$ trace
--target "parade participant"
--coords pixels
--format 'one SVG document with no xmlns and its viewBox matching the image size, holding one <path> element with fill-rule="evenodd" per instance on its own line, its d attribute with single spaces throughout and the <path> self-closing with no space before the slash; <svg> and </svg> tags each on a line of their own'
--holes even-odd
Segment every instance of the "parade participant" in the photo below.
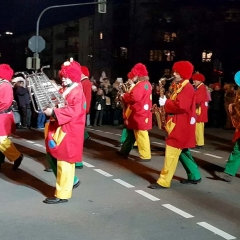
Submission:
<svg viewBox="0 0 240 240">
<path fill-rule="evenodd" d="M 88 117 L 90 122 L 90 117 L 89 113 L 91 104 L 92 92 L 92 84 L 89 79 L 90 74 L 88 68 L 85 66 L 81 66 L 82 75 L 81 76 L 81 82 L 83 90 L 84 96 L 85 94 L 86 102 L 86 117 L 87 117 L 86 121 L 87 121 Z M 86 140 L 90 140 L 91 138 L 88 133 L 85 125 L 84 136 L 84 141 Z M 75 165 L 76 168 L 78 169 L 82 169 L 83 167 L 82 158 L 81 161 L 77 162 Z"/>
<path fill-rule="evenodd" d="M 151 113 L 152 101 L 151 97 L 152 89 L 151 85 L 149 82 L 148 72 L 145 65 L 138 63 L 133 68 L 131 71 L 135 81 L 138 81 L 129 93 L 125 93 L 122 97 L 124 104 L 128 106 L 126 112 L 125 110 L 124 122 L 127 128 L 127 137 L 122 146 L 120 152 L 117 152 L 122 156 L 127 157 L 132 149 L 135 141 L 137 142 L 138 149 L 140 154 L 140 159 L 137 161 L 142 161 L 144 162 L 151 161 L 150 141 L 149 137 L 148 130 L 152 128 L 152 111 Z"/>
<path fill-rule="evenodd" d="M 62 81 L 63 88 L 62 91 L 62 95 L 66 100 L 66 106 L 62 108 L 47 108 L 44 112 L 47 116 L 51 116 L 50 121 L 45 126 L 45 141 L 47 153 L 49 153 L 53 158 L 57 159 L 57 175 L 55 197 L 45 199 L 43 203 L 52 204 L 63 203 L 68 201 L 71 198 L 74 180 L 75 167 L 75 163 L 78 162 L 83 150 L 84 132 L 86 116 L 86 105 L 85 98 L 82 87 L 80 83 L 81 75 L 81 68 L 80 64 L 72 59 L 69 61 L 65 62 L 61 67 L 59 74 Z M 74 185 L 79 185 L 80 181 Z"/>
<path fill-rule="evenodd" d="M 221 179 L 227 182 L 231 182 L 233 178 L 237 173 L 240 166 L 240 91 L 239 89 L 236 93 L 236 97 L 234 103 L 230 104 L 229 106 L 229 110 L 232 121 L 233 127 L 235 128 L 235 132 L 232 140 L 235 144 L 226 164 L 225 169 L 223 172 L 215 172 L 216 175 Z M 240 71 L 239 73 L 239 80 L 240 78 Z"/>
<path fill-rule="evenodd" d="M 13 95 L 12 84 L 10 83 L 14 72 L 8 64 L 0 64 L 0 152 L 1 152 L 0 156 L 1 160 L 0 161 L 0 165 L 4 162 L 4 158 L 7 157 L 10 162 L 13 162 L 13 166 L 12 168 L 13 170 L 17 170 L 22 162 L 23 156 L 16 148 L 15 146 L 8 137 L 9 135 L 15 131 L 15 125 L 14 118 L 11 107 L 13 100 Z"/>
<path fill-rule="evenodd" d="M 133 81 L 134 76 L 133 76 L 131 72 L 129 72 L 127 76 L 128 76 L 128 81 L 126 83 L 127 87 L 128 86 L 126 90 L 128 92 L 132 91 L 131 90 L 135 85 Z M 127 129 L 125 125 L 124 128 L 122 130 L 120 141 L 120 142 L 118 146 L 119 147 L 121 147 L 126 139 L 127 137 Z M 123 119 L 125 114 L 126 109 L 126 105 L 125 107 L 123 102 Z M 136 145 L 137 146 L 136 142 L 134 145 L 134 146 Z"/>
<path fill-rule="evenodd" d="M 204 146 L 204 123 L 208 122 L 208 96 L 206 87 L 204 83 L 205 79 L 205 78 L 202 74 L 197 72 L 198 73 L 193 74 L 192 78 L 194 85 L 195 89 L 196 107 L 196 112 L 197 116 L 196 123 L 196 146 L 199 150 L 200 149 Z"/>
<path fill-rule="evenodd" d="M 166 113 L 166 124 L 165 128 L 168 134 L 166 138 L 166 145 L 164 165 L 163 169 L 161 171 L 160 176 L 156 183 L 152 184 L 148 187 L 154 189 L 169 188 L 175 171 L 177 166 L 178 160 L 181 162 L 187 173 L 188 179 L 180 181 L 184 184 L 198 184 L 201 180 L 201 176 L 197 165 L 191 155 L 189 148 L 195 147 L 196 108 L 194 87 L 189 83 L 189 79 L 191 78 L 193 70 L 193 65 L 187 61 L 181 61 L 175 63 L 173 66 L 174 86 L 175 86 L 169 100 L 165 96 L 159 99 L 160 106 L 163 106 Z"/>
</svg>

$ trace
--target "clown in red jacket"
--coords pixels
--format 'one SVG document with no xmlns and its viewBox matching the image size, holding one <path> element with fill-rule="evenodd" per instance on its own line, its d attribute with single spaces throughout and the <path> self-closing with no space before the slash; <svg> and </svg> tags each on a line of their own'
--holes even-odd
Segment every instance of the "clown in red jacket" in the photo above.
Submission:
<svg viewBox="0 0 240 240">
<path fill-rule="evenodd" d="M 205 77 L 201 74 L 200 73 L 196 73 L 192 75 L 192 79 L 195 87 L 196 109 L 197 118 L 196 121 L 196 147 L 200 149 L 201 148 L 203 147 L 204 143 L 204 123 L 208 122 L 208 95 L 206 87 L 203 82 L 205 81 Z"/>
<path fill-rule="evenodd" d="M 196 117 L 196 113 L 195 92 L 193 86 L 189 83 L 189 79 L 191 78 L 193 70 L 193 65 L 187 61 L 181 61 L 174 64 L 172 69 L 176 85 L 168 100 L 164 95 L 164 98 L 159 98 L 159 102 L 160 106 L 164 106 L 164 109 L 167 115 L 166 120 L 166 126 L 165 128 L 168 134 L 166 138 L 166 145 L 164 165 L 163 169 L 161 171 L 160 176 L 156 183 L 151 184 L 149 187 L 153 189 L 169 188 L 179 160 L 181 162 L 187 173 L 188 179 L 180 181 L 184 184 L 198 184 L 201 180 L 201 176 L 197 165 L 191 155 L 189 148 L 195 147 L 195 137 Z"/>
<path fill-rule="evenodd" d="M 75 168 L 75 163 L 79 161 L 83 151 L 84 132 L 86 115 L 86 102 L 82 87 L 80 83 L 81 75 L 81 67 L 79 63 L 70 59 L 70 61 L 65 62 L 61 67 L 59 75 L 62 81 L 63 88 L 62 95 L 66 100 L 66 106 L 62 108 L 47 108 L 44 112 L 47 116 L 51 116 L 49 124 L 45 126 L 45 139 L 46 149 L 57 161 L 57 177 L 55 197 L 46 199 L 43 203 L 52 204 L 67 202 L 70 197 L 71 199 L 74 180 Z M 74 184 L 79 186 L 79 181 Z"/>
<path fill-rule="evenodd" d="M 119 153 L 121 155 L 127 157 L 132 149 L 135 142 L 136 141 L 140 155 L 140 159 L 137 160 L 142 162 L 150 161 L 151 159 L 150 141 L 149 139 L 148 130 L 152 128 L 152 114 L 151 110 L 152 106 L 152 88 L 149 82 L 148 72 L 144 64 L 138 63 L 133 68 L 131 71 L 136 84 L 132 87 L 130 91 L 122 96 L 124 105 L 128 107 L 124 113 L 125 125 L 127 129 L 127 137 L 123 144 Z"/>
<path fill-rule="evenodd" d="M 13 170 L 16 170 L 20 165 L 22 161 L 23 157 L 23 155 L 17 150 L 15 146 L 8 137 L 9 135 L 15 131 L 15 127 L 14 118 L 11 107 L 13 100 L 13 92 L 12 85 L 10 82 L 14 73 L 10 66 L 6 64 L 0 64 L 0 168 L 2 162 L 3 164 L 5 156 L 7 157 L 9 161 L 13 162 Z"/>
</svg>

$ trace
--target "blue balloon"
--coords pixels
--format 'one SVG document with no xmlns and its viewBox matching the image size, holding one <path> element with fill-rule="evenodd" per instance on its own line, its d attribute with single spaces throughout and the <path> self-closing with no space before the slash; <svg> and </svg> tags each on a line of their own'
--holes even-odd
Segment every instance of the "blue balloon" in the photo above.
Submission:
<svg viewBox="0 0 240 240">
<path fill-rule="evenodd" d="M 235 81 L 238 86 L 240 86 L 240 71 L 239 71 L 235 74 L 234 79 Z"/>
</svg>

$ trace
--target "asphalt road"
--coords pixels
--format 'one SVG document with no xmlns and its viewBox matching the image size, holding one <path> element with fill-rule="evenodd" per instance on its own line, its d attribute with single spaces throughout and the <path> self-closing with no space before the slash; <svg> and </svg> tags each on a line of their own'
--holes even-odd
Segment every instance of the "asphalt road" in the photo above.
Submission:
<svg viewBox="0 0 240 240">
<path fill-rule="evenodd" d="M 121 132 L 121 128 L 111 127 L 88 128 L 92 139 L 85 143 L 84 154 L 84 169 L 76 170 L 76 174 L 81 180 L 81 185 L 73 191 L 73 196 L 67 204 L 47 205 L 42 202 L 46 197 L 54 195 L 55 181 L 54 175 L 43 171 L 46 166 L 43 133 L 35 130 L 18 130 L 12 138 L 18 148 L 25 156 L 20 169 L 14 173 L 11 169 L 11 165 L 7 160 L 0 171 L 0 212 L 1 216 L 0 225 L 0 240 L 56 240 L 60 239 L 77 240 L 173 240 L 207 240 L 240 239 L 240 208 L 239 173 L 231 184 L 217 180 L 213 173 L 214 170 L 222 170 L 232 148 L 231 139 L 233 132 L 220 129 L 206 129 L 206 144 L 203 150 L 193 150 L 192 153 L 200 168 L 203 181 L 197 185 L 183 185 L 178 181 L 187 177 L 180 163 L 178 166 L 170 189 L 154 190 L 148 188 L 149 184 L 155 182 L 163 165 L 164 155 L 164 133 L 155 128 L 150 132 L 152 152 L 152 161 L 148 163 L 141 163 L 134 161 L 138 154 L 136 149 L 132 150 L 130 158 L 125 160 L 118 157 L 116 151 Z"/>
</svg>

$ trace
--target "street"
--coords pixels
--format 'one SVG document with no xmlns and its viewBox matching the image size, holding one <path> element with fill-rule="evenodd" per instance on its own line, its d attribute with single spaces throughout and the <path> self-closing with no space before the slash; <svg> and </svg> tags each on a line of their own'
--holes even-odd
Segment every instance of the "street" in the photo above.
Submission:
<svg viewBox="0 0 240 240">
<path fill-rule="evenodd" d="M 43 132 L 34 130 L 19 130 L 10 138 L 25 156 L 19 170 L 12 172 L 11 165 L 7 160 L 0 171 L 0 185 L 1 219 L 0 224 L 1 240 L 60 240 L 64 239 L 73 240 L 193 240 L 203 240 L 240 239 L 240 193 L 239 189 L 240 181 L 240 170 L 232 183 L 223 182 L 214 175 L 213 171 L 222 171 L 233 146 L 231 139 L 233 132 L 221 129 L 206 129 L 205 147 L 201 150 L 195 149 L 191 150 L 194 158 L 198 164 L 202 175 L 202 183 L 195 185 L 186 185 L 180 184 L 180 180 L 186 178 L 186 173 L 179 162 L 171 187 L 167 189 L 153 190 L 148 188 L 149 184 L 156 182 L 164 161 L 164 133 L 155 127 L 150 132 L 152 155 L 152 161 L 147 163 L 141 163 L 134 161 L 138 153 L 136 149 L 132 150 L 129 159 L 122 159 L 116 153 L 121 133 L 121 127 L 105 126 L 87 129 L 92 139 L 85 142 L 84 153 L 84 169 L 76 169 L 76 175 L 81 179 L 81 185 L 73 191 L 73 197 L 66 204 L 48 205 L 41 202 L 47 197 L 53 196 L 55 188 L 55 178 L 53 174 L 43 171 L 46 166 L 44 140 Z"/>
</svg>

